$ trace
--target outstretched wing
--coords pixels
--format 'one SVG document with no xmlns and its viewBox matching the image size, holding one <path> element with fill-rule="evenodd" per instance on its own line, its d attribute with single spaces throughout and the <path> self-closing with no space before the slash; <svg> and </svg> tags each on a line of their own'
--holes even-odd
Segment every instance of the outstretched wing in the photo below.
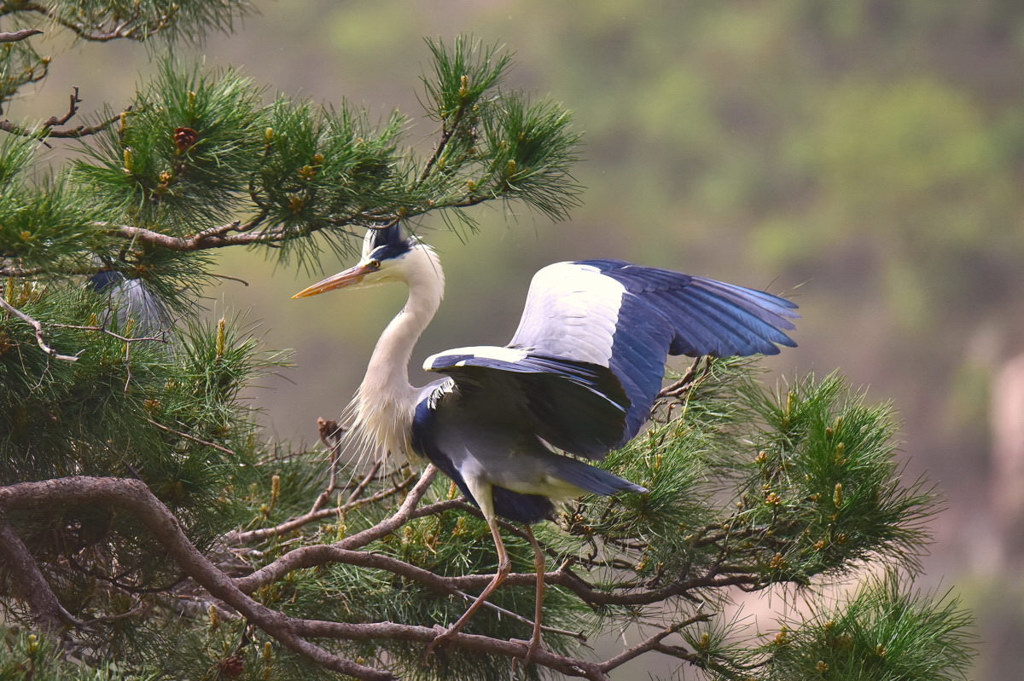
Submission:
<svg viewBox="0 0 1024 681">
<path fill-rule="evenodd" d="M 611 260 L 593 260 L 553 264 L 540 270 L 533 278 L 520 324 L 507 348 L 463 348 L 429 357 L 424 368 L 449 374 L 459 386 L 465 383 L 495 401 L 523 396 L 534 404 L 524 425 L 557 447 L 595 459 L 633 438 L 647 419 L 662 382 L 668 354 L 729 356 L 779 353 L 778 345 L 795 346 L 785 331 L 793 329 L 794 303 L 770 294 L 701 277 Z M 606 405 L 619 406 L 617 416 Z"/>
</svg>

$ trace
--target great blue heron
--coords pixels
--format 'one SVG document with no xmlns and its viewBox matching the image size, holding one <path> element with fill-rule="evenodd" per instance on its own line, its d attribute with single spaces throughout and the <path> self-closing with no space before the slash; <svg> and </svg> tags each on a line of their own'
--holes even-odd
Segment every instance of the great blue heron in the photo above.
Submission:
<svg viewBox="0 0 1024 681">
<path fill-rule="evenodd" d="M 779 353 L 779 345 L 795 346 L 783 330 L 792 330 L 795 304 L 777 296 L 705 278 L 613 260 L 568 261 L 547 266 L 534 275 L 517 332 L 506 347 L 481 346 L 453 349 L 428 357 L 423 368 L 448 375 L 421 388 L 410 385 L 408 367 L 413 347 L 439 307 L 444 291 L 444 276 L 435 250 L 397 224 L 367 232 L 360 262 L 299 292 L 296 299 L 344 287 L 363 287 L 393 281 L 408 285 L 408 302 L 381 334 L 351 407 L 351 430 L 348 434 L 369 452 L 424 456 L 451 478 L 485 517 L 496 546 L 499 570 L 463 616 L 432 643 L 431 648 L 455 634 L 508 575 L 510 565 L 496 517 L 528 524 L 552 517 L 555 502 L 586 494 L 645 493 L 645 488 L 562 452 L 596 460 L 631 440 L 647 420 L 663 380 L 667 355 L 741 356 Z M 539 644 L 543 556 L 538 554 L 538 607 L 529 657 Z"/>
</svg>

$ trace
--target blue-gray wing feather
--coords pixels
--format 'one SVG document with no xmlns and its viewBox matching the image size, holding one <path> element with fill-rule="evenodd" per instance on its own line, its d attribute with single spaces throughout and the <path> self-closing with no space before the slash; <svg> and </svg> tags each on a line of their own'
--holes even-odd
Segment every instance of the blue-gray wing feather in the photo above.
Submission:
<svg viewBox="0 0 1024 681">
<path fill-rule="evenodd" d="M 663 380 L 668 354 L 728 356 L 779 353 L 779 347 L 796 345 L 786 332 L 794 328 L 795 304 L 772 294 L 709 279 L 615 260 L 592 260 L 552 264 L 534 276 L 518 328 L 507 348 L 463 348 L 430 357 L 424 368 L 449 374 L 459 386 L 474 391 L 480 400 L 525 402 L 522 426 L 556 447 L 595 459 L 632 439 L 646 421 Z"/>
</svg>

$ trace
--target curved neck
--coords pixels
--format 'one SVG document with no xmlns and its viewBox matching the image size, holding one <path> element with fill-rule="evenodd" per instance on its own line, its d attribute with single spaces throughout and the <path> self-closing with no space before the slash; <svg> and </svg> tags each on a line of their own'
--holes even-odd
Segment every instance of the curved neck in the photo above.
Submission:
<svg viewBox="0 0 1024 681">
<path fill-rule="evenodd" d="M 406 278 L 409 294 L 405 306 L 391 321 L 382 333 L 372 355 L 359 393 L 376 392 L 386 399 L 409 393 L 413 388 L 409 382 L 408 366 L 414 346 L 436 313 L 444 294 L 444 276 L 438 260 L 431 249 L 420 245 L 412 257 L 423 260 L 422 266 L 413 268 Z"/>
</svg>

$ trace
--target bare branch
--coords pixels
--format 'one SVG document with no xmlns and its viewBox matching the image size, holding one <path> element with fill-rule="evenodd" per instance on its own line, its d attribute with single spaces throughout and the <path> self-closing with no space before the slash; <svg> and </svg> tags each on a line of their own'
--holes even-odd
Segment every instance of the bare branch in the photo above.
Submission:
<svg viewBox="0 0 1024 681">
<path fill-rule="evenodd" d="M 109 329 L 108 327 L 96 325 L 78 325 L 59 323 L 54 323 L 49 325 L 56 328 L 63 328 L 91 332 L 98 332 L 112 337 L 126 344 L 141 342 L 151 342 L 166 343 L 168 342 L 166 338 L 155 336 L 147 336 L 131 337 L 120 334 Z"/>
<path fill-rule="evenodd" d="M 376 525 L 331 545 L 318 545 L 303 547 L 289 552 L 241 580 L 243 591 L 249 584 L 255 584 L 254 589 L 260 584 L 271 582 L 292 571 L 308 565 L 314 565 L 334 549 L 357 549 L 389 534 L 403 525 L 412 517 L 416 506 L 428 489 L 438 470 L 432 465 L 428 465 L 396 513 Z"/>
<path fill-rule="evenodd" d="M 28 128 L 6 119 L 0 122 L 0 130 L 23 137 L 75 139 L 93 135 L 103 131 L 119 120 L 126 113 L 132 111 L 130 106 L 120 113 L 95 125 L 80 125 L 62 130 L 53 126 L 64 126 L 78 111 L 77 105 L 82 101 L 78 97 L 78 90 L 76 86 L 73 93 L 70 97 L 71 101 L 69 111 L 61 117 L 53 116 L 40 124 L 38 128 Z"/>
<path fill-rule="evenodd" d="M 43 31 L 36 29 L 21 29 L 21 30 L 10 32 L 0 32 L 0 43 L 4 43 L 17 42 L 25 39 L 29 37 L 43 33 Z"/>
<path fill-rule="evenodd" d="M 73 117 L 78 113 L 78 104 L 82 101 L 79 97 L 79 88 L 74 85 L 72 94 L 70 96 L 69 109 L 62 117 L 52 116 L 42 124 L 44 128 L 50 128 L 56 126 L 63 126 Z"/>
<path fill-rule="evenodd" d="M 231 545 L 238 545 L 260 540 L 273 536 L 279 536 L 295 530 L 312 522 L 342 515 L 347 512 L 356 508 L 385 499 L 396 494 L 409 487 L 416 478 L 411 476 L 392 487 L 364 498 L 355 498 L 355 491 L 344 504 L 330 508 L 322 508 L 318 503 L 307 513 L 288 520 L 276 526 L 229 533 L 222 538 L 225 543 Z M 366 488 L 361 482 L 356 492 Z M 323 493 L 317 499 L 323 498 Z"/>
<path fill-rule="evenodd" d="M 38 346 L 48 355 L 56 359 L 73 362 L 78 360 L 78 356 L 65 355 L 61 354 L 57 351 L 47 344 L 42 324 L 38 321 L 9 304 L 4 298 L 0 297 L 0 308 L 17 317 L 35 329 L 35 335 Z"/>
<path fill-rule="evenodd" d="M 685 628 L 699 622 L 711 620 L 711 615 L 704 613 L 699 613 L 689 618 L 664 628 L 640 643 L 603 662 L 600 666 L 603 671 L 608 672 L 645 653 L 654 650 L 659 650 L 663 640 L 669 636 L 680 631 Z M 674 656 L 692 661 L 697 657 L 684 651 L 681 655 L 677 652 Z"/>
<path fill-rule="evenodd" d="M 164 431 L 192 441 L 202 445 L 211 447 L 227 454 L 234 456 L 235 452 L 221 445 L 201 439 L 188 433 L 176 430 L 150 419 L 145 419 L 151 424 Z"/>
</svg>

